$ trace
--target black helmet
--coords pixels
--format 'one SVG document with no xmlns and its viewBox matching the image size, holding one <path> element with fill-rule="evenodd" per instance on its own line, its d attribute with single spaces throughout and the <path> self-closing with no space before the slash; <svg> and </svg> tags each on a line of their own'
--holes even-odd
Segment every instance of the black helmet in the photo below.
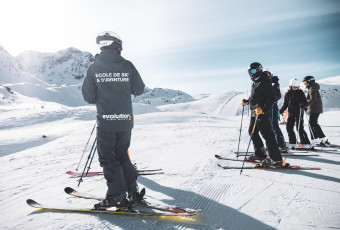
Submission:
<svg viewBox="0 0 340 230">
<path fill-rule="evenodd" d="M 314 83 L 315 83 L 315 78 L 312 76 L 307 76 L 303 78 L 303 83 L 306 85 L 310 85 Z"/>
<path fill-rule="evenodd" d="M 261 76 L 261 74 L 263 70 L 263 68 L 261 64 L 257 62 L 253 62 L 255 63 L 251 63 L 248 69 L 248 73 L 253 81 L 254 81 L 258 80 Z"/>
</svg>

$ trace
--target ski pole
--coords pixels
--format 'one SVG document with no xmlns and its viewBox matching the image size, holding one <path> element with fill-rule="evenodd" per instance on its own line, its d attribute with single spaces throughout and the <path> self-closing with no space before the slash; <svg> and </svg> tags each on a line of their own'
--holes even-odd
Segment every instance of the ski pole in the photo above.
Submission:
<svg viewBox="0 0 340 230">
<path fill-rule="evenodd" d="M 76 169 L 76 171 L 78 171 L 80 163 L 81 163 L 83 157 L 89 142 L 91 138 L 97 123 L 97 121 L 96 121 L 92 130 L 89 138 L 83 151 L 83 153 Z"/>
<path fill-rule="evenodd" d="M 91 158 L 92 152 L 93 152 L 93 155 L 95 151 L 93 151 L 95 147 L 96 146 L 97 138 L 95 139 L 93 144 L 89 155 L 84 168 L 80 179 L 78 180 L 79 184 L 78 182 L 78 188 L 81 182 L 83 182 L 83 179 L 82 179 L 84 175 L 86 168 L 86 167 L 88 163 L 90 158 Z"/>
<path fill-rule="evenodd" d="M 243 120 L 244 108 L 244 104 L 243 106 L 242 113 L 241 123 L 239 137 L 238 145 L 237 152 L 237 157 L 239 157 L 239 148 L 241 135 Z"/>
<path fill-rule="evenodd" d="M 307 120 L 311 135 L 314 140 L 315 138 L 315 136 L 313 132 L 312 128 L 310 124 L 309 117 L 309 116 L 306 112 L 305 116 L 306 115 Z"/>
<path fill-rule="evenodd" d="M 299 120 L 298 118 L 297 129 L 300 142 L 301 144 L 301 137 L 299 132 L 300 130 L 300 125 L 301 113 L 301 109 L 300 107 Z M 296 146 L 298 144 L 297 141 L 297 137 L 296 140 Z"/>
<path fill-rule="evenodd" d="M 93 152 L 89 165 L 87 168 L 86 177 L 88 174 L 88 173 L 91 168 L 90 169 L 94 156 L 97 149 L 97 145 L 96 145 Z"/>
<path fill-rule="evenodd" d="M 245 160 L 246 159 L 248 152 L 249 148 L 252 138 L 253 134 L 255 130 L 258 119 L 259 114 L 258 116 L 257 114 L 255 120 L 254 124 L 250 138 L 247 149 L 245 156 Z M 243 169 L 245 161 L 244 160 L 240 171 L 240 176 L 243 171 Z"/>
</svg>

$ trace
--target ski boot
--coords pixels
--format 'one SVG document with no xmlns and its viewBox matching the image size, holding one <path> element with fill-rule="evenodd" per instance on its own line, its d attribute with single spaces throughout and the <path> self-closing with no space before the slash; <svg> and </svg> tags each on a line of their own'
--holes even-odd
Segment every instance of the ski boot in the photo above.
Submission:
<svg viewBox="0 0 340 230">
<path fill-rule="evenodd" d="M 138 193 L 139 189 L 137 182 L 136 181 L 129 187 L 128 192 L 128 197 L 129 203 L 130 203 L 132 207 L 135 203 L 140 204 L 146 205 L 147 204 L 145 200 L 144 199 L 145 192 L 145 188 L 144 188 L 139 192 Z"/>
<path fill-rule="evenodd" d="M 320 138 L 317 138 L 312 140 L 312 145 L 316 146 L 320 146 L 322 141 Z"/>
<path fill-rule="evenodd" d="M 255 166 L 258 167 L 268 168 L 283 167 L 287 167 L 290 165 L 287 163 L 285 163 L 286 158 L 282 161 L 275 161 L 268 157 L 260 163 Z"/>
<path fill-rule="evenodd" d="M 105 196 L 107 197 L 101 201 L 97 204 L 95 204 L 93 209 L 98 210 L 104 210 L 112 208 L 116 208 L 116 210 L 125 209 L 129 209 L 130 204 L 126 197 L 126 192 L 124 191 L 119 194 L 109 195 Z"/>
<path fill-rule="evenodd" d="M 319 144 L 319 146 L 325 146 L 330 145 L 330 143 L 326 137 L 322 138 L 321 139 L 321 140 Z"/>
<path fill-rule="evenodd" d="M 286 145 L 285 145 L 281 147 L 280 146 L 281 153 L 288 153 L 288 149 Z"/>
<path fill-rule="evenodd" d="M 264 157 L 259 157 L 254 154 L 251 155 L 246 157 L 245 160 L 248 161 L 262 161 L 266 158 Z"/>
<path fill-rule="evenodd" d="M 245 160 L 254 161 L 262 161 L 262 160 L 266 159 L 267 156 L 266 149 L 265 147 L 262 147 L 258 149 L 253 149 L 255 150 L 255 154 L 254 154 L 250 156 L 249 155 L 249 160 L 248 158 Z"/>
<path fill-rule="evenodd" d="M 128 198 L 130 203 L 132 206 L 137 203 L 138 204 L 143 205 L 147 205 L 149 204 L 145 201 L 144 197 L 145 193 L 145 188 L 143 188 L 140 192 L 136 192 L 129 194 Z"/>
</svg>

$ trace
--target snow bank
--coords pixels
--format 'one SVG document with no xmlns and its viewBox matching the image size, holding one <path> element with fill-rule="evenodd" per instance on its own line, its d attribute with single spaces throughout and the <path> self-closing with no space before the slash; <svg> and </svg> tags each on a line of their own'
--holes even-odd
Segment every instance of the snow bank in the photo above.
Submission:
<svg viewBox="0 0 340 230">
<path fill-rule="evenodd" d="M 226 91 L 228 92 L 217 93 L 196 101 L 192 102 L 173 105 L 169 105 L 159 106 L 158 108 L 163 111 L 184 112 L 200 113 L 216 115 L 221 116 L 229 116 L 239 114 L 241 110 L 241 100 L 247 96 L 243 93 L 234 91 Z"/>
</svg>

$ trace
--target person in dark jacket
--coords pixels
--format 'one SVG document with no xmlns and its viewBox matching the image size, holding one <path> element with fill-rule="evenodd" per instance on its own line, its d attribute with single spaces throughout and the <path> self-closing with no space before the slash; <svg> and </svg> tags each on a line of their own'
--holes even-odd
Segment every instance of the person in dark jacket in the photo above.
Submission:
<svg viewBox="0 0 340 230">
<path fill-rule="evenodd" d="M 306 86 L 308 88 L 306 109 L 307 107 L 307 113 L 310 114 L 309 119 L 310 130 L 311 134 L 311 138 L 314 139 L 314 143 L 321 145 L 330 144 L 329 142 L 318 123 L 318 119 L 320 114 L 323 113 L 323 107 L 322 100 L 321 96 L 319 92 L 320 87 L 318 83 L 315 82 L 315 78 L 312 76 L 306 76 L 303 80 L 303 82 Z"/>
<path fill-rule="evenodd" d="M 133 116 L 131 95 L 139 95 L 143 93 L 145 86 L 137 70 L 133 64 L 121 56 L 122 46 L 122 41 L 116 33 L 110 31 L 106 31 L 97 36 L 96 41 L 101 50 L 100 54 L 96 56 L 94 62 L 89 67 L 83 83 L 82 90 L 83 97 L 85 101 L 91 104 L 96 104 L 97 112 L 97 148 L 100 164 L 103 169 L 104 176 L 107 182 L 107 187 L 106 198 L 99 203 L 95 205 L 94 209 L 104 209 L 111 206 L 122 207 L 126 207 L 139 195 L 136 181 L 137 177 L 137 172 L 130 160 L 128 154 L 128 149 L 130 144 L 134 118 Z M 128 198 L 125 194 L 128 193 Z"/>
<path fill-rule="evenodd" d="M 269 118 L 269 114 L 271 114 L 272 106 L 275 99 L 273 94 L 272 87 L 271 83 L 267 75 L 263 72 L 263 68 L 261 64 L 257 62 L 253 62 L 249 67 L 248 72 L 253 82 L 251 89 L 251 94 L 248 100 L 242 99 L 242 106 L 249 104 L 252 112 L 251 117 L 249 128 L 249 134 L 252 140 L 255 152 L 255 155 L 249 157 L 248 160 L 262 160 L 261 166 L 282 166 L 282 156 L 276 141 Z M 266 158 L 266 152 L 263 143 L 259 134 L 259 131 L 265 140 L 268 151 L 270 158 Z M 257 119 L 257 123 L 255 123 Z"/>
<path fill-rule="evenodd" d="M 263 72 L 267 74 L 267 75 L 272 83 L 272 86 L 273 94 L 275 98 L 272 108 L 271 114 L 269 114 L 269 116 L 272 126 L 275 137 L 279 147 L 281 150 L 281 152 L 287 152 L 287 148 L 286 146 L 284 137 L 282 132 L 279 126 L 279 116 L 280 116 L 278 107 L 277 103 L 279 99 L 280 101 L 281 95 L 280 86 L 278 77 L 273 75 L 270 70 L 266 69 L 267 70 Z"/>
<path fill-rule="evenodd" d="M 303 92 L 300 88 L 300 82 L 296 79 L 291 79 L 289 83 L 289 88 L 285 95 L 283 106 L 280 110 L 280 114 L 283 114 L 288 107 L 288 117 L 286 127 L 289 138 L 289 144 L 297 144 L 296 136 L 294 130 L 294 126 L 295 124 L 297 129 L 300 137 L 300 144 L 310 144 L 308 137 L 304 129 L 303 122 L 304 124 L 303 114 L 305 106 L 306 106 L 307 102 L 306 98 Z"/>
</svg>

